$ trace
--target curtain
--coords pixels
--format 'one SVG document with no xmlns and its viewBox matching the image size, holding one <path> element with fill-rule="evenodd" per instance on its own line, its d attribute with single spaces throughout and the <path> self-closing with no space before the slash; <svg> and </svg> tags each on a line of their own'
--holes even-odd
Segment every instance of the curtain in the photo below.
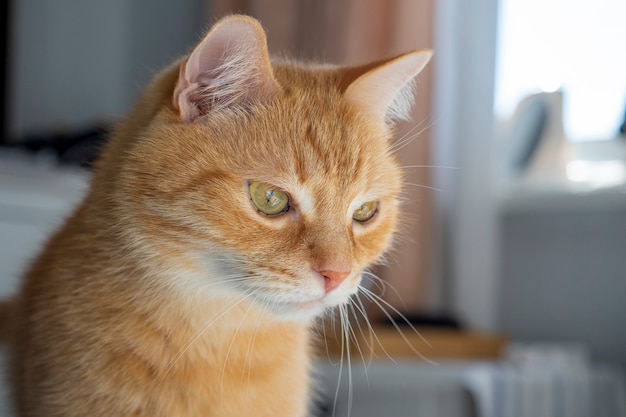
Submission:
<svg viewBox="0 0 626 417">
<path fill-rule="evenodd" d="M 270 53 L 284 53 L 297 58 L 352 65 L 365 63 L 416 49 L 431 48 L 433 44 L 433 26 L 434 0 L 213 0 L 210 5 L 211 21 L 231 13 L 244 13 L 259 19 L 268 32 Z M 402 231 L 389 258 L 389 265 L 376 268 L 375 273 L 394 289 L 387 288 L 382 295 L 385 300 L 404 313 L 416 314 L 429 306 L 434 283 L 432 274 L 435 225 L 433 209 L 434 199 L 430 187 L 431 177 L 428 168 L 405 168 L 405 201 L 403 206 Z M 432 122 L 431 104 L 432 92 L 432 62 L 419 77 L 411 122 L 403 122 L 397 126 L 396 140 L 412 134 L 418 136 L 396 153 L 403 166 L 427 166 L 430 160 L 429 127 Z M 371 309 L 370 316 L 383 317 L 380 311 Z"/>
</svg>

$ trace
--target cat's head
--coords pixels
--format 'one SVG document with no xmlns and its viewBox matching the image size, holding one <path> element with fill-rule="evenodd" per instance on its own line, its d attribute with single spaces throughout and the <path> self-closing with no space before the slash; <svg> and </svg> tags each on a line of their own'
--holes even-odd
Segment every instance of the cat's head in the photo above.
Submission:
<svg viewBox="0 0 626 417">
<path fill-rule="evenodd" d="M 408 114 L 412 81 L 427 63 L 430 51 L 415 52 L 361 67 L 344 68 L 269 60 L 263 28 L 252 18 L 237 16 L 220 21 L 181 64 L 157 80 L 135 114 L 122 127 L 118 136 L 135 136 L 131 144 L 119 145 L 116 195 L 124 201 L 125 215 L 135 243 L 148 246 L 178 274 L 180 287 L 209 294 L 227 293 L 248 297 L 278 316 L 288 319 L 307 319 L 343 302 L 357 290 L 363 270 L 377 261 L 390 246 L 399 215 L 398 198 L 403 178 L 391 150 L 391 120 Z"/>
</svg>

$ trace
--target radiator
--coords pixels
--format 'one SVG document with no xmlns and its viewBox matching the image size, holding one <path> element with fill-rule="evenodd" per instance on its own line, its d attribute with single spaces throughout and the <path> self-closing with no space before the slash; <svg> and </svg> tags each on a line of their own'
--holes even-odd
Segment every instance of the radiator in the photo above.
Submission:
<svg viewBox="0 0 626 417">
<path fill-rule="evenodd" d="M 375 362 L 366 367 L 362 364 L 354 363 L 350 374 L 348 367 L 322 361 L 317 366 L 317 384 L 321 393 L 316 405 L 316 416 L 324 417 L 520 417 L 626 417 L 626 389 L 622 370 L 616 367 L 600 365 L 570 369 L 559 367 L 523 367 L 504 362 L 477 362 L 428 364 L 414 362 L 390 363 Z"/>
</svg>

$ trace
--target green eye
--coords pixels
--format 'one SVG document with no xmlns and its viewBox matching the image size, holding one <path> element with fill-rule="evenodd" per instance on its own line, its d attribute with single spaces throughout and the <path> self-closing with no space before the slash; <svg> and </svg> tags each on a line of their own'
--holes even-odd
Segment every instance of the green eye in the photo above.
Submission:
<svg viewBox="0 0 626 417">
<path fill-rule="evenodd" d="M 371 201 L 363 204 L 353 212 L 352 218 L 356 221 L 361 222 L 366 222 L 370 220 L 376 213 L 378 209 L 379 201 Z"/>
<path fill-rule="evenodd" d="M 289 210 L 289 197 L 287 193 L 269 184 L 257 182 L 253 182 L 249 184 L 249 192 L 252 202 L 257 209 L 262 213 L 269 216 L 273 216 L 281 214 Z"/>
</svg>

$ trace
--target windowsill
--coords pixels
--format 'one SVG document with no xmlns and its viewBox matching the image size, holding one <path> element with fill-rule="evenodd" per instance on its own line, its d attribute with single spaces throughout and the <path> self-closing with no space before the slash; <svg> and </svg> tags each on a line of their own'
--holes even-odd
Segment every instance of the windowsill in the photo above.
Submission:
<svg viewBox="0 0 626 417">
<path fill-rule="evenodd" d="M 562 145 L 562 149 L 554 159 L 554 164 L 548 168 L 536 169 L 532 172 L 527 172 L 514 179 L 501 183 L 497 190 L 497 199 L 499 208 L 504 211 L 557 210 L 577 210 L 626 208 L 626 141 L 622 139 L 592 142 L 567 142 Z"/>
</svg>

